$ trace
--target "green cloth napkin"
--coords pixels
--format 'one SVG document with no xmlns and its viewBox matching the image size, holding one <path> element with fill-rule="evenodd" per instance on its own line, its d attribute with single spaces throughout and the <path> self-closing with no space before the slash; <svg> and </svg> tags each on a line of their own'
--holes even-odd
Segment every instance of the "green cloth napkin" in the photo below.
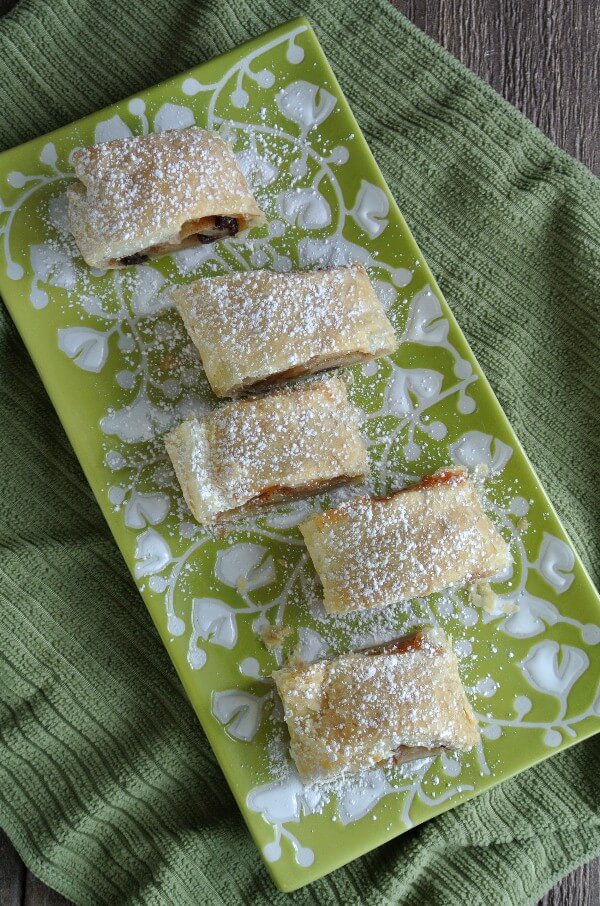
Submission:
<svg viewBox="0 0 600 906">
<path fill-rule="evenodd" d="M 600 852 L 600 747 L 594 738 L 410 832 L 293 895 L 278 894 L 270 880 L 18 336 L 3 308 L 0 312 L 0 600 L 0 820 L 31 870 L 79 904 L 408 904 L 453 906 L 534 903 L 559 876 Z M 218 54 L 302 12 L 310 17 L 381 168 L 459 320 L 588 567 L 597 567 L 598 407 L 600 368 L 597 292 L 600 258 L 600 185 L 589 172 L 555 148 L 518 113 L 381 0 L 126 0 L 24 0 L 0 20 L 0 148 L 18 144 Z"/>
</svg>

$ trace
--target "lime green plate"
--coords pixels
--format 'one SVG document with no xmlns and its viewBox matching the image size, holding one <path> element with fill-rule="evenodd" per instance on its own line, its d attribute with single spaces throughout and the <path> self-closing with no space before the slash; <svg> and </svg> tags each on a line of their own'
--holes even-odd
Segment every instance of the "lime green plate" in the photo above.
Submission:
<svg viewBox="0 0 600 906">
<path fill-rule="evenodd" d="M 58 131 L 0 155 L 0 290 L 32 357 L 275 882 L 284 890 L 294 889 L 600 729 L 598 597 L 464 339 L 389 192 L 308 23 L 299 18 L 215 60 Z M 193 522 L 183 503 L 160 440 L 166 429 L 190 410 L 204 411 L 214 403 L 195 354 L 168 300 L 165 287 L 207 275 L 250 268 L 311 268 L 354 261 L 364 262 L 402 341 L 397 355 L 351 370 L 351 395 L 362 410 L 372 466 L 371 489 L 382 492 L 449 462 L 488 469 L 488 509 L 512 547 L 514 567 L 493 585 L 498 597 L 486 609 L 474 605 L 466 591 L 440 595 L 362 618 L 327 620 L 321 610 L 318 585 L 296 526 L 304 515 L 327 500 L 303 502 L 255 518 L 226 539 L 215 540 Z M 282 656 L 300 640 L 304 656 L 312 658 L 394 635 L 415 623 L 437 623 L 452 634 L 469 694 L 481 722 L 483 745 L 467 757 L 423 761 L 409 769 L 380 769 L 326 788 L 303 787 L 287 760 L 285 732 L 268 676 L 283 657 L 265 649 L 258 635 L 266 624 L 293 626 Z M 270 223 L 252 236 L 190 250 L 124 271 L 98 272 L 85 267 L 68 236 L 64 193 L 73 176 L 69 155 L 76 146 L 195 123 L 215 129 L 230 139 Z"/>
</svg>

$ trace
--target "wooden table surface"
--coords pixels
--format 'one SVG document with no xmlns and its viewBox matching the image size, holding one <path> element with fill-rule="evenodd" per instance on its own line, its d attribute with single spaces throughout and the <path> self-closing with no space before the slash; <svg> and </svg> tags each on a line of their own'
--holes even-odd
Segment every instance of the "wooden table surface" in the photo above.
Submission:
<svg viewBox="0 0 600 906">
<path fill-rule="evenodd" d="M 395 6 L 423 30 L 489 83 L 521 111 L 558 145 L 600 175 L 600 0 L 391 0 Z M 67 900 L 47 887 L 27 870 L 5 835 L 0 830 L 0 906 L 66 906 Z M 561 881 L 540 901 L 543 906 L 595 906 L 600 903 L 600 859 L 596 859 Z M 0 14 L 13 5 L 14 0 L 0 0 Z"/>
</svg>

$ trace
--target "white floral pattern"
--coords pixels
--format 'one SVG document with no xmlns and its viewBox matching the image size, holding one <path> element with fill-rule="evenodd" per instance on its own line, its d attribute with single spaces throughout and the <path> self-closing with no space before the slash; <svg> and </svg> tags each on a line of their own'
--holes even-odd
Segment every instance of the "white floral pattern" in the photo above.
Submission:
<svg viewBox="0 0 600 906">
<path fill-rule="evenodd" d="M 583 707 L 570 708 L 570 694 L 591 676 L 592 655 L 600 640 L 597 622 L 581 620 L 575 603 L 583 581 L 568 541 L 545 527 L 545 502 L 530 474 L 515 480 L 517 445 L 495 413 L 490 394 L 480 380 L 421 260 L 403 250 L 410 240 L 396 222 L 387 194 L 367 168 L 358 180 L 352 176 L 353 135 L 340 144 L 340 123 L 349 124 L 336 96 L 316 76 L 294 71 L 312 52 L 307 26 L 300 25 L 255 47 L 212 82 L 201 82 L 201 71 L 170 82 L 169 100 L 157 107 L 145 98 L 134 98 L 96 125 L 88 140 L 101 141 L 200 123 L 221 132 L 234 146 L 240 165 L 269 215 L 264 234 L 178 252 L 166 268 L 154 263 L 110 274 L 85 269 L 68 237 L 64 190 L 73 177 L 69 151 L 45 141 L 30 172 L 11 169 L 4 178 L 15 200 L 0 203 L 0 230 L 6 278 L 20 288 L 39 318 L 63 305 L 55 352 L 73 368 L 73 383 L 96 379 L 111 398 L 99 421 L 106 485 L 97 489 L 132 536 L 131 569 L 151 607 L 156 598 L 170 641 L 183 640 L 188 681 L 210 686 L 212 664 L 234 666 L 239 680 L 229 688 L 214 688 L 208 719 L 240 749 L 240 764 L 262 736 L 266 721 L 282 728 L 268 675 L 284 659 L 280 647 L 269 656 L 256 638 L 267 627 L 279 628 L 297 615 L 300 654 L 311 661 L 352 642 L 352 629 L 330 631 L 321 606 L 312 571 L 296 525 L 322 501 L 304 501 L 252 519 L 226 543 L 217 542 L 193 522 L 183 505 L 159 442 L 164 430 L 190 412 L 203 413 L 211 405 L 197 357 L 170 307 L 167 286 L 171 280 L 265 266 L 284 271 L 296 266 L 314 268 L 356 261 L 364 264 L 398 331 L 400 354 L 367 365 L 356 373 L 352 393 L 363 412 L 363 427 L 372 462 L 371 490 L 388 490 L 441 463 L 455 462 L 472 470 L 484 465 L 491 477 L 490 511 L 512 546 L 514 566 L 496 582 L 497 602 L 488 612 L 474 608 L 464 593 L 450 592 L 396 614 L 398 626 L 426 621 L 452 628 L 457 652 L 464 662 L 485 738 L 472 763 L 450 757 L 418 763 L 410 772 L 386 769 L 345 781 L 332 793 L 341 827 L 371 815 L 384 797 L 397 796 L 400 829 L 488 784 L 495 742 L 508 733 L 543 734 L 536 757 L 577 736 L 582 722 L 599 715 L 599 696 Z M 286 849 L 300 869 L 313 865 L 315 852 L 303 843 L 303 817 L 320 815 L 324 794 L 302 784 L 289 762 L 283 775 L 263 783 L 241 768 L 239 781 L 249 811 L 272 829 L 273 837 L 262 849 L 269 863 L 283 859 Z M 10 240 L 15 223 L 37 192 L 45 199 L 48 216 L 21 256 Z M 496 646 L 519 653 L 498 672 L 493 658 L 473 656 Z M 507 708 L 503 689 L 516 690 Z M 366 621 L 363 634 L 380 631 Z M 548 717 L 548 700 L 559 710 Z M 544 527 L 529 534 L 529 522 Z M 442 777 L 445 792 L 433 792 Z"/>
</svg>

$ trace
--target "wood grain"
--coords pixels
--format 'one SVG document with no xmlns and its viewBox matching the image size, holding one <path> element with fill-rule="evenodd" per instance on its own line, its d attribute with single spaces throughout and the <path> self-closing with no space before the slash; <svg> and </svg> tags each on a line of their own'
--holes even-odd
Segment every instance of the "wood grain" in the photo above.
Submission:
<svg viewBox="0 0 600 906">
<path fill-rule="evenodd" d="M 0 906 L 71 906 L 70 901 L 51 889 L 26 869 L 20 857 L 4 832 L 0 829 Z"/>
<path fill-rule="evenodd" d="M 21 906 L 70 906 L 70 902 L 61 895 L 44 884 L 30 872 L 27 872 L 24 895 Z"/>
<path fill-rule="evenodd" d="M 540 902 L 539 906 L 597 906 L 600 902 L 600 859 L 596 859 L 572 873 L 552 888 Z"/>
<path fill-rule="evenodd" d="M 522 112 L 556 144 L 600 175 L 600 3 L 596 0 L 392 0 L 393 4 L 417 25 L 493 87 Z"/>
<path fill-rule="evenodd" d="M 3 831 L 0 830 L 0 906 L 21 906 L 23 899 L 26 875 L 26 870 L 18 854 Z"/>
<path fill-rule="evenodd" d="M 600 175 L 600 108 L 598 92 L 600 81 L 600 2 L 596 0 L 392 0 L 395 6 L 423 30 L 491 85 L 520 110 L 560 147 Z M 6 836 L 0 830 L 0 906 L 68 906 L 69 901 L 47 887 L 26 869 Z M 540 906 L 597 906 L 600 902 L 600 858 L 579 869 L 557 884 L 540 902 Z M 0 15 L 14 5 L 14 0 L 0 0 Z"/>
</svg>

